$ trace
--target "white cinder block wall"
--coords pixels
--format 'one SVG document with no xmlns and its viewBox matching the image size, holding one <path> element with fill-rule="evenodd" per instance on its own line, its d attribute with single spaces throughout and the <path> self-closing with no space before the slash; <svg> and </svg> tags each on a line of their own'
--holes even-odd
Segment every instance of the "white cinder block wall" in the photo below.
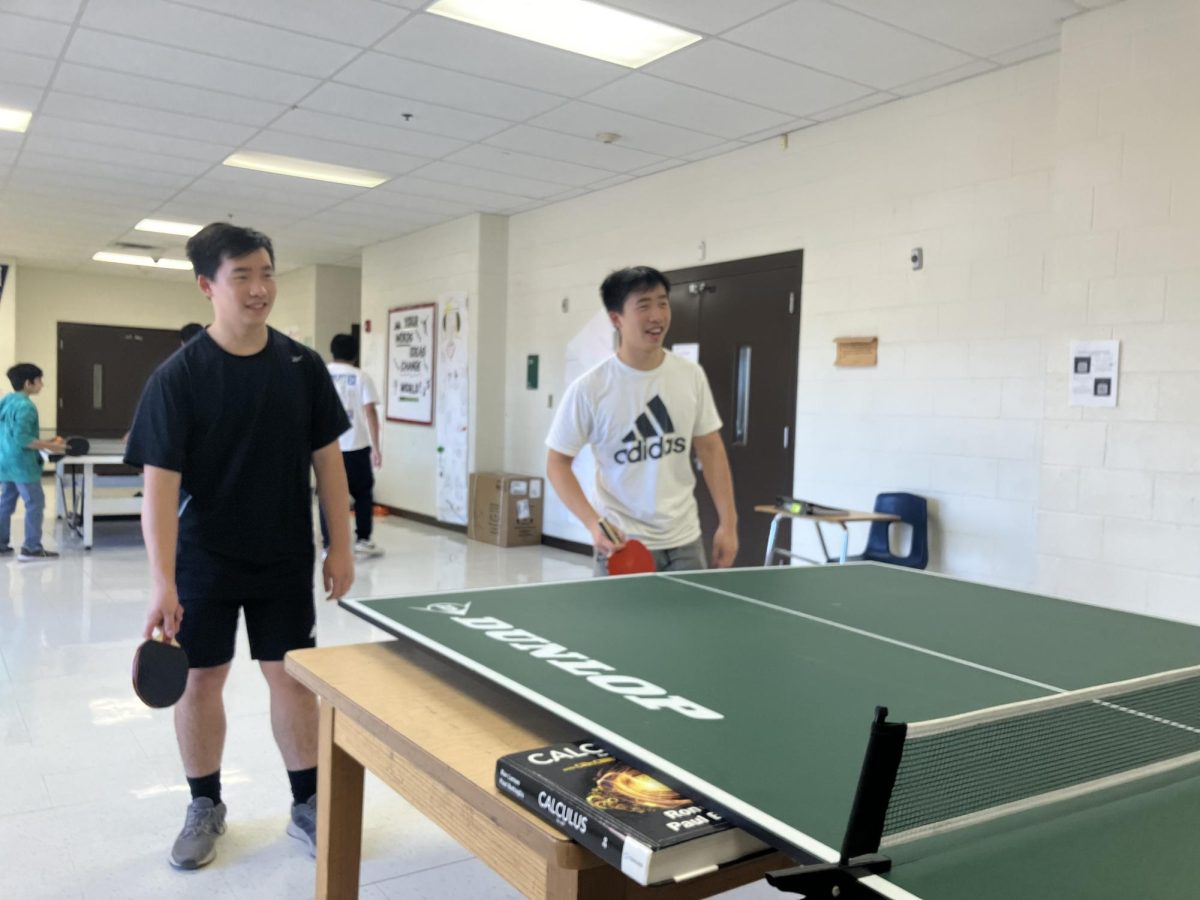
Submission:
<svg viewBox="0 0 1200 900">
<path fill-rule="evenodd" d="M 966 576 L 1027 586 L 1035 581 L 1035 520 L 1042 384 L 1040 339 L 1027 315 L 1040 307 L 1048 232 L 1058 60 L 1050 57 L 794 134 L 785 149 L 778 140 L 514 217 L 510 223 L 508 466 L 538 472 L 544 465 L 543 437 L 552 415 L 546 394 L 561 395 L 563 346 L 598 308 L 597 286 L 609 269 L 641 262 L 667 269 L 695 264 L 697 243 L 706 241 L 710 262 L 802 248 L 805 252 L 795 484 L 778 490 L 827 503 L 869 508 L 880 490 L 906 490 L 930 497 L 935 517 L 934 568 Z M 834 369 L 834 336 L 863 334 L 880 337 L 879 366 L 863 370 Z M 581 541 L 587 536 L 554 501 L 545 516 L 547 532 Z M 528 352 L 543 357 L 543 391 L 527 392 L 518 376 Z M 911 272 L 910 249 L 925 250 L 926 269 Z M 561 312 L 562 297 L 570 298 L 570 313 Z M 793 373 L 774 374 L 782 385 Z"/>
<path fill-rule="evenodd" d="M 1200 4 L 1192 0 L 1129 0 L 1122 4 L 1065 22 L 1056 137 L 1057 163 L 1052 184 L 1054 216 L 1046 306 L 1047 388 L 1039 498 L 1039 587 L 1049 592 L 1173 618 L 1200 622 Z M 1070 336 L 1121 340 L 1122 368 L 1117 409 L 1081 409 L 1067 406 L 1068 340 Z"/>
</svg>

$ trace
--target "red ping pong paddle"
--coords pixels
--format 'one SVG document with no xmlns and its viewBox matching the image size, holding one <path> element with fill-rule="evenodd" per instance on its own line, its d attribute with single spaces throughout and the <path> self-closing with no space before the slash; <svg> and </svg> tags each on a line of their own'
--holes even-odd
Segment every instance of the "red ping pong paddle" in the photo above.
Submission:
<svg viewBox="0 0 1200 900">
<path fill-rule="evenodd" d="M 177 702 L 185 691 L 188 677 L 188 661 L 185 651 L 175 642 L 152 638 L 143 642 L 135 651 L 132 669 L 132 681 L 134 690 L 139 699 L 148 706 L 154 708 L 167 708 Z"/>
<path fill-rule="evenodd" d="M 641 542 L 635 539 L 627 539 L 624 546 L 610 555 L 607 561 L 607 570 L 610 575 L 620 575 L 650 573 L 658 571 L 653 555 Z M 620 543 L 616 533 L 608 522 L 601 520 L 598 525 L 606 538 L 615 544 Z"/>
</svg>

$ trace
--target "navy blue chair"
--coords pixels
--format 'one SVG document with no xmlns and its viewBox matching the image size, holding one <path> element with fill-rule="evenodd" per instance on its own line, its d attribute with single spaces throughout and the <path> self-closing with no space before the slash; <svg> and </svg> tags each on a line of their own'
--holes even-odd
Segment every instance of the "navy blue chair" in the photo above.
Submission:
<svg viewBox="0 0 1200 900">
<path fill-rule="evenodd" d="M 902 492 L 878 494 L 874 506 L 874 512 L 894 514 L 912 529 L 911 551 L 905 556 L 897 556 L 892 553 L 889 538 L 890 528 L 898 522 L 871 522 L 866 548 L 860 559 L 921 569 L 928 565 L 928 517 L 927 502 L 924 497 Z"/>
</svg>

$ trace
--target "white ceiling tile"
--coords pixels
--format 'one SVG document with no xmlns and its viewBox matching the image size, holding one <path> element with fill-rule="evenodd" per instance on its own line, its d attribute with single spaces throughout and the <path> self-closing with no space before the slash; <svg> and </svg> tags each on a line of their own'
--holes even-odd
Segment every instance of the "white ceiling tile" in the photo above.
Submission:
<svg viewBox="0 0 1200 900">
<path fill-rule="evenodd" d="M 45 93 L 44 89 L 25 86 L 0 83 L 0 106 L 22 109 L 35 112 Z"/>
<path fill-rule="evenodd" d="M 806 119 L 794 119 L 778 127 L 765 130 L 761 132 L 745 135 L 740 138 L 740 143 L 751 144 L 788 134 L 816 124 L 814 120 Z M 698 158 L 690 156 L 687 158 Z"/>
<path fill-rule="evenodd" d="M 441 66 L 451 64 L 455 69 L 494 80 L 575 97 L 626 74 L 626 68 L 429 14 L 414 17 L 380 43 L 375 49 L 402 57 Z"/>
<path fill-rule="evenodd" d="M 82 0 L 3 0 L 3 12 L 53 20 L 59 22 L 70 23 L 74 21 L 78 13 Z"/>
<path fill-rule="evenodd" d="M 738 150 L 743 149 L 749 145 L 741 141 L 731 141 L 694 154 L 687 154 L 686 159 L 690 161 L 698 161 L 709 158 L 726 154 Z"/>
<path fill-rule="evenodd" d="M 227 196 L 238 197 L 254 194 L 262 198 L 290 205 L 312 205 L 327 206 L 344 199 L 362 194 L 366 189 L 354 186 L 274 174 L 222 165 L 213 168 L 191 186 L 190 190 L 211 191 Z"/>
<path fill-rule="evenodd" d="M 518 125 L 490 138 L 484 143 L 496 146 L 601 169 L 611 172 L 626 172 L 662 159 L 658 155 L 613 144 L 606 144 L 596 140 L 594 136 L 580 137 L 526 125 Z"/>
<path fill-rule="evenodd" d="M 422 100 L 451 108 L 480 113 L 514 121 L 521 121 L 560 105 L 565 100 L 560 96 L 498 82 L 380 53 L 366 53 L 337 74 L 336 81 L 400 96 Z"/>
<path fill-rule="evenodd" d="M 713 35 L 745 22 L 788 1 L 786 0 L 708 0 L 605 0 L 609 5 L 617 7 L 690 30 Z"/>
<path fill-rule="evenodd" d="M 1080 13 L 1080 7 L 1071 0 L 919 0 L 829 0 L 835 4 L 979 56 L 989 56 L 1058 34 L 1060 20 Z"/>
<path fill-rule="evenodd" d="M 564 185 L 459 165 L 443 161 L 431 162 L 413 174 L 419 177 L 430 180 L 468 186 L 512 195 L 519 198 L 534 199 L 550 197 L 564 190 Z"/>
<path fill-rule="evenodd" d="M 270 62 L 271 67 L 317 77 L 327 77 L 359 53 L 354 47 L 280 29 L 244 21 L 233 22 L 224 15 L 156 0 L 89 0 L 82 17 L 82 25 L 98 30 L 139 37 L 146 40 L 191 50 L 201 48 L 215 56 L 239 61 Z"/>
<path fill-rule="evenodd" d="M 395 127 L 303 109 L 292 109 L 271 125 L 271 130 L 304 135 L 429 158 L 438 158 L 468 145 L 465 141 L 413 130 L 407 126 Z"/>
<path fill-rule="evenodd" d="M 792 116 L 784 113 L 730 99 L 699 89 L 670 82 L 643 73 L 633 73 L 626 78 L 595 91 L 584 98 L 587 102 L 635 114 L 657 122 L 663 122 L 729 139 L 787 122 Z"/>
<path fill-rule="evenodd" d="M 892 92 L 902 96 L 910 96 L 922 93 L 996 69 L 997 65 L 989 61 L 976 61 L 911 83 L 894 87 Z"/>
<path fill-rule="evenodd" d="M 448 200 L 461 203 L 477 211 L 496 212 L 524 199 L 518 196 L 462 185 L 458 185 L 421 178 L 413 175 L 405 175 L 375 190 L 380 193 L 393 191 L 417 196 Z"/>
<path fill-rule="evenodd" d="M 1002 65 L 1010 65 L 1057 52 L 1061 49 L 1061 36 L 1057 33 L 1052 36 L 1000 53 L 994 54 L 989 58 Z"/>
<path fill-rule="evenodd" d="M 642 177 L 686 165 L 686 160 L 670 159 L 662 162 L 641 168 L 634 173 L 637 177 Z"/>
<path fill-rule="evenodd" d="M 473 113 L 450 109 L 420 101 L 344 85 L 327 83 L 302 102 L 301 107 L 329 113 L 345 115 L 357 119 L 469 140 L 478 140 L 496 133 L 509 125 L 507 121 Z M 412 120 L 406 121 L 403 115 L 412 114 Z"/>
<path fill-rule="evenodd" d="M 58 57 L 71 29 L 65 24 L 0 12 L 0 50 L 11 50 L 33 55 L 54 58 Z"/>
<path fill-rule="evenodd" d="M 73 35 L 64 58 L 73 62 L 126 72 L 236 95 L 289 104 L 296 102 L 320 83 L 319 79 L 237 61 L 92 30 L 81 28 Z"/>
<path fill-rule="evenodd" d="M 367 207 L 355 201 L 348 201 L 337 206 L 317 213 L 313 218 L 319 221 L 328 221 L 343 227 L 358 227 L 378 230 L 416 225 L 426 226 L 448 218 L 444 215 L 396 207 L 387 208 L 375 207 Z"/>
<path fill-rule="evenodd" d="M 189 137 L 173 137 L 145 132 L 129 130 L 113 126 L 59 118 L 52 115 L 39 115 L 29 129 L 30 136 L 52 136 L 83 144 L 92 144 L 115 148 L 126 148 L 139 152 L 215 163 L 219 162 L 233 150 L 235 143 L 215 144 Z"/>
<path fill-rule="evenodd" d="M 22 154 L 20 165 L 22 170 L 54 172 L 100 179 L 110 179 L 140 184 L 179 189 L 185 186 L 194 178 L 193 174 L 175 173 L 141 167 L 129 162 L 117 163 L 74 157 L 66 157 L 44 152 Z"/>
<path fill-rule="evenodd" d="M 869 93 L 870 89 L 858 84 L 713 38 L 696 44 L 649 65 L 644 72 L 715 93 L 800 116 L 852 100 Z"/>
<path fill-rule="evenodd" d="M 287 105 L 238 97 L 199 88 L 167 83 L 160 79 L 111 71 L 64 62 L 60 67 L 54 83 L 54 90 L 126 103 L 148 108 L 261 127 L 277 117 L 287 109 Z"/>
<path fill-rule="evenodd" d="M 461 201 L 444 198 L 411 194 L 384 185 L 338 206 L 351 203 L 364 208 L 374 208 L 381 212 L 394 209 L 405 210 L 417 213 L 426 213 L 449 217 L 459 217 L 475 211 L 473 206 Z"/>
<path fill-rule="evenodd" d="M 696 132 L 583 102 L 574 101 L 566 105 L 534 119 L 529 124 L 590 139 L 603 132 L 613 132 L 620 135 L 619 141 L 622 146 L 666 156 L 680 156 L 722 143 L 721 137 Z"/>
<path fill-rule="evenodd" d="M 168 172 L 184 175 L 199 176 L 211 166 L 211 162 L 140 151 L 52 136 L 40 131 L 28 135 L 25 144 L 25 152 L 35 157 L 43 153 L 82 160 L 88 160 L 133 166 L 142 170 Z"/>
<path fill-rule="evenodd" d="M 27 168 L 18 163 L 11 172 L 9 185 L 18 190 L 25 189 L 81 199 L 90 199 L 96 202 L 128 205 L 132 202 L 157 199 L 161 200 L 173 194 L 173 188 L 99 177 Z"/>
<path fill-rule="evenodd" d="M 898 99 L 897 95 L 885 92 L 878 92 L 848 103 L 813 113 L 810 117 L 818 122 L 829 121 L 879 106 Z"/>
<path fill-rule="evenodd" d="M 13 51 L 7 51 L 0 55 L 0 83 L 5 83 L 43 88 L 46 86 L 54 69 L 54 61 L 48 58 L 27 55 Z"/>
<path fill-rule="evenodd" d="M 202 140 L 225 144 L 240 145 L 256 131 L 253 127 L 209 119 L 200 120 L 196 117 L 115 102 L 51 91 L 44 101 L 41 112 L 56 117 L 100 124 L 182 138 L 193 135 Z"/>
<path fill-rule="evenodd" d="M 854 12 L 816 0 L 794 0 L 789 4 L 725 34 L 728 40 L 860 83 L 884 89 L 943 71 L 971 61 L 968 55 Z"/>
<path fill-rule="evenodd" d="M 603 190 L 612 187 L 634 180 L 636 176 L 629 174 L 622 174 L 612 176 L 591 186 L 593 190 Z"/>
<path fill-rule="evenodd" d="M 281 26 L 291 31 L 363 47 L 370 46 L 383 34 L 401 23 L 411 13 L 403 9 L 370 0 L 339 0 L 335 3 L 325 2 L 298 2 L 294 0 L 255 0 L 249 3 L 242 0 L 174 0 L 189 5 L 243 19 L 248 19 L 271 26 Z"/>
<path fill-rule="evenodd" d="M 483 169 L 553 182 L 563 185 L 581 187 L 606 178 L 611 175 L 610 171 L 517 152 L 483 144 L 475 144 L 447 157 L 447 161 Z"/>
<path fill-rule="evenodd" d="M 308 160 L 369 170 L 383 175 L 394 176 L 414 169 L 428 162 L 426 158 L 309 137 L 282 133 L 274 131 L 266 131 L 257 135 L 244 145 L 245 149 L 295 157 Z"/>
</svg>

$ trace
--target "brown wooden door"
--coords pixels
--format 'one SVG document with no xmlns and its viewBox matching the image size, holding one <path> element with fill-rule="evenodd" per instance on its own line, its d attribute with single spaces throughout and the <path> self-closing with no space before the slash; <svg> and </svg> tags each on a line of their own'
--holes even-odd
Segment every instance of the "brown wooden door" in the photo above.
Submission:
<svg viewBox="0 0 1200 900">
<path fill-rule="evenodd" d="M 59 323 L 57 432 L 63 435 L 80 435 L 92 438 L 119 438 L 128 431 L 141 392 L 150 374 L 180 346 L 179 333 L 174 330 L 64 323 Z"/>
<path fill-rule="evenodd" d="M 802 251 L 797 251 L 666 273 L 671 281 L 672 325 L 665 344 L 699 344 L 699 361 L 708 377 L 723 426 L 721 432 L 732 470 L 739 521 L 739 566 L 761 566 L 770 523 L 768 516 L 752 512 L 754 506 L 793 492 L 794 430 L 798 368 Z M 717 526 L 717 514 L 698 470 L 697 498 L 707 547 Z M 788 534 L 780 535 L 780 544 L 786 547 Z"/>
</svg>

